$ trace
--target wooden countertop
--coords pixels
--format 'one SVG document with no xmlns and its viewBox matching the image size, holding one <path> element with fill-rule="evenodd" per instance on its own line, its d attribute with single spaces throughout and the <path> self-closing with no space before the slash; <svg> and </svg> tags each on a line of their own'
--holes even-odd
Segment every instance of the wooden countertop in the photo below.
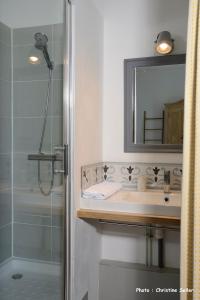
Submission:
<svg viewBox="0 0 200 300">
<path fill-rule="evenodd" d="M 151 215 L 139 214 L 124 212 L 98 210 L 86 209 L 79 209 L 77 212 L 77 217 L 82 219 L 93 220 L 107 221 L 110 222 L 127 223 L 131 224 L 132 223 L 153 224 L 172 225 L 179 226 L 180 224 L 180 217 L 170 216 Z"/>
</svg>

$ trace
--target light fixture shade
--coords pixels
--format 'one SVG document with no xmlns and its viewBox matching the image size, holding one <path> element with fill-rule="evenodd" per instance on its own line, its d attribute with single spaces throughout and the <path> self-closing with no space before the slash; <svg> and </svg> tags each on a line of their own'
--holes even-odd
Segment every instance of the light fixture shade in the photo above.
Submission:
<svg viewBox="0 0 200 300">
<path fill-rule="evenodd" d="M 26 61 L 26 64 L 28 61 L 28 63 L 33 65 L 37 65 L 42 63 L 42 58 L 41 51 L 40 51 L 33 46 L 28 53 Z"/>
<path fill-rule="evenodd" d="M 30 64 L 39 64 L 40 60 L 37 56 L 29 56 L 28 60 Z"/>
<path fill-rule="evenodd" d="M 171 36 L 170 32 L 166 31 L 163 31 L 158 34 L 157 39 L 155 42 L 155 49 L 157 53 L 164 55 L 170 54 L 173 51 L 174 47 L 174 41 L 171 37 Z"/>
</svg>

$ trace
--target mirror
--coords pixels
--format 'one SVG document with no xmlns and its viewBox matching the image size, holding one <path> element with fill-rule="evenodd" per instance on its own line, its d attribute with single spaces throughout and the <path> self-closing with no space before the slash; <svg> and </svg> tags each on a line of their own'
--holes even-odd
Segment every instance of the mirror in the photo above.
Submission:
<svg viewBox="0 0 200 300">
<path fill-rule="evenodd" d="M 124 86 L 125 90 L 124 123 L 124 144 L 125 152 L 182 152 L 183 136 L 184 97 L 185 73 L 185 54 L 173 55 L 161 57 L 152 57 L 133 59 L 128 59 L 124 61 Z"/>
</svg>

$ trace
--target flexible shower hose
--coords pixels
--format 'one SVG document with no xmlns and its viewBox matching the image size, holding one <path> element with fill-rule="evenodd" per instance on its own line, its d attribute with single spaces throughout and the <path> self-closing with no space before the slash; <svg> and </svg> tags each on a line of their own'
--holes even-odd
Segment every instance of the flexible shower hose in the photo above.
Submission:
<svg viewBox="0 0 200 300">
<path fill-rule="evenodd" d="M 48 113 L 51 96 L 52 77 L 52 69 L 49 69 L 49 76 L 47 92 L 46 99 L 44 114 L 43 124 L 42 131 L 39 148 L 38 151 L 39 154 L 44 154 L 44 152 L 42 152 L 42 150 L 45 134 Z M 42 185 L 41 172 L 41 163 L 42 162 L 38 161 L 38 182 L 39 188 L 42 194 L 46 196 L 50 195 L 51 192 L 54 184 L 54 163 L 55 162 L 51 161 L 51 178 L 49 188 L 45 191 Z"/>
</svg>

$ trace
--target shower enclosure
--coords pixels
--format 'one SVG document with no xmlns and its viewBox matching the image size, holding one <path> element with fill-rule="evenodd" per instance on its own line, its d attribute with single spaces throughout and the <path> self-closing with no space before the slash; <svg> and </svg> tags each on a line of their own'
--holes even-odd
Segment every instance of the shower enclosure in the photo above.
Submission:
<svg viewBox="0 0 200 300">
<path fill-rule="evenodd" d="M 63 114 L 66 109 L 66 101 L 62 91 L 66 89 L 67 80 L 62 80 L 67 72 L 64 63 L 66 59 L 66 22 L 67 0 L 20 0 L 16 1 L 8 0 L 0 0 L 0 141 L 0 300 L 28 300 L 40 299 L 45 300 L 63 300 L 66 296 L 66 267 L 67 263 L 65 258 L 66 242 L 66 188 L 67 182 L 66 169 L 67 147 L 66 118 Z"/>
</svg>

